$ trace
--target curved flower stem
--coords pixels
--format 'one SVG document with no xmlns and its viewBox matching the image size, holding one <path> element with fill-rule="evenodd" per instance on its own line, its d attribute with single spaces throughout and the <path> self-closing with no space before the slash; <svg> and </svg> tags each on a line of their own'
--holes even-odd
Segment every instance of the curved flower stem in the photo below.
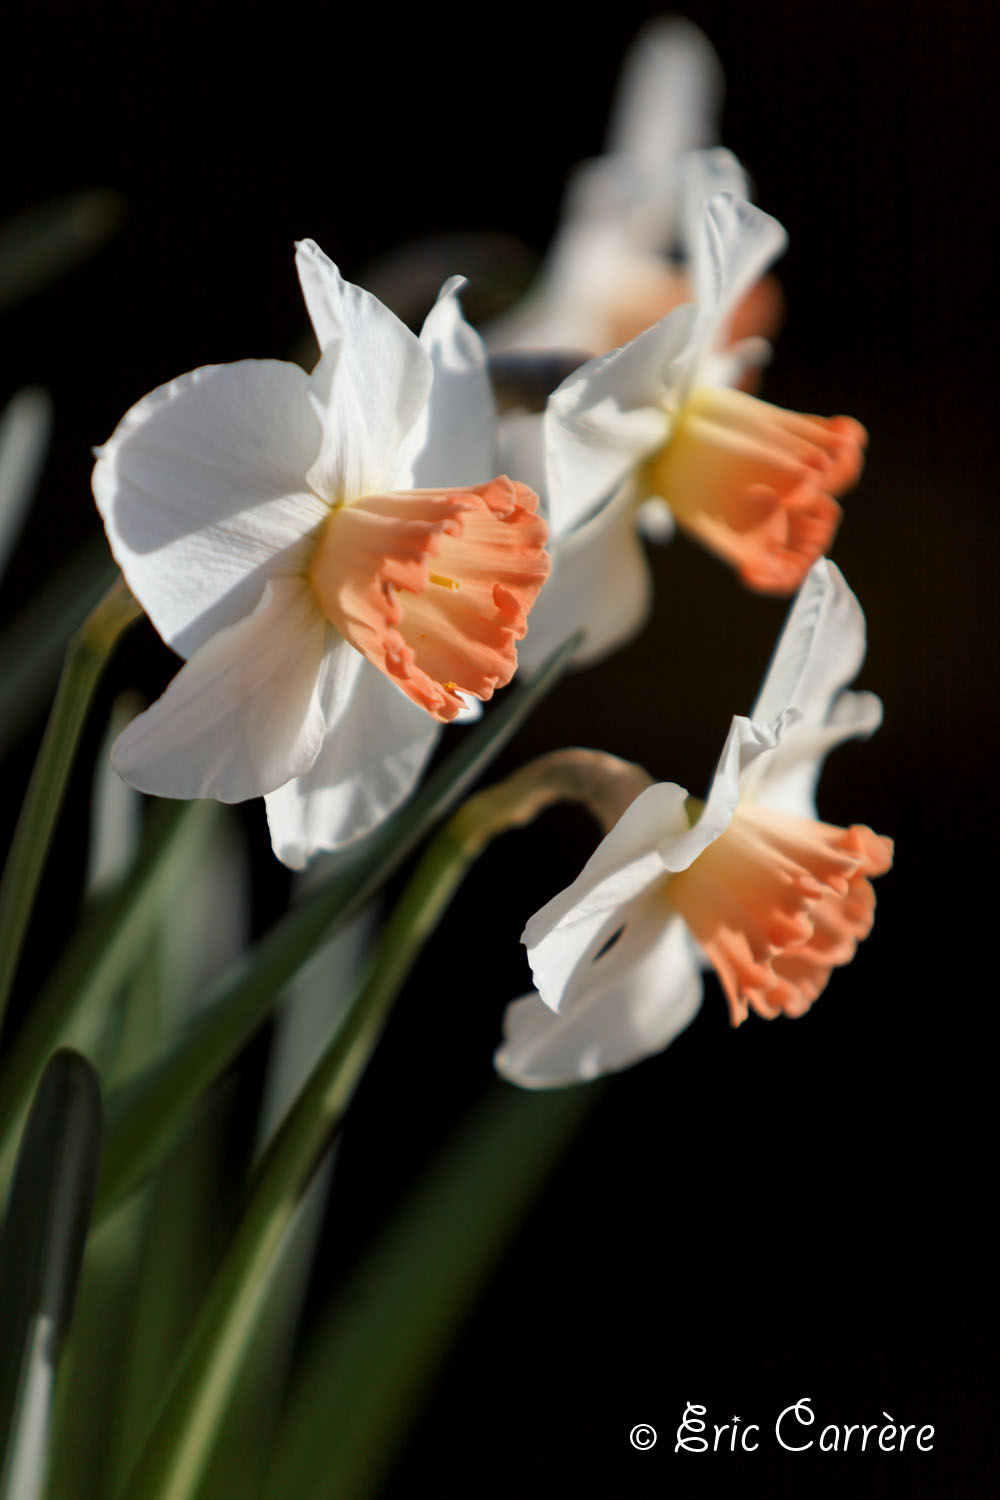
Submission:
<svg viewBox="0 0 1000 1500">
<path fill-rule="evenodd" d="M 10 847 L 0 889 L 0 1025 L 3 1017 L 26 930 L 80 735 L 97 682 L 111 652 L 120 635 L 143 611 L 119 578 L 70 640 L 55 698 Z"/>
<path fill-rule="evenodd" d="M 270 1272 L 298 1201 L 334 1135 L 378 1041 L 393 1002 L 420 951 L 474 860 L 496 834 L 528 823 L 550 803 L 567 798 L 585 801 L 607 827 L 650 780 L 637 768 L 596 752 L 573 750 L 541 758 L 503 782 L 470 798 L 432 840 L 387 924 L 367 980 L 259 1163 L 242 1219 L 212 1285 L 167 1399 L 123 1495 L 123 1500 L 187 1500 L 195 1494 L 222 1415 L 269 1286 Z"/>
</svg>

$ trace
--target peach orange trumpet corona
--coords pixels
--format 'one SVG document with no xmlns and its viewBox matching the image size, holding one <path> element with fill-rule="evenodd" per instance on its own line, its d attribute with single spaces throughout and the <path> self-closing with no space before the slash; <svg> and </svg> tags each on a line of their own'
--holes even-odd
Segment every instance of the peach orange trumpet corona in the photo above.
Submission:
<svg viewBox="0 0 1000 1500">
<path fill-rule="evenodd" d="M 732 565 L 747 585 L 763 592 L 789 594 L 799 586 L 812 564 L 829 549 L 841 514 L 836 498 L 858 480 L 867 436 L 861 424 L 848 417 L 820 418 L 782 410 L 734 388 L 760 353 L 761 340 L 727 343 L 735 312 L 786 240 L 776 220 L 728 192 L 700 202 L 692 256 L 693 301 L 681 306 L 626 345 L 577 369 L 550 397 L 545 418 L 545 459 L 549 515 L 557 543 L 614 507 L 615 498 L 626 487 L 635 513 L 649 499 L 664 503 L 677 524 Z M 595 545 L 604 540 L 594 528 Z"/>
</svg>

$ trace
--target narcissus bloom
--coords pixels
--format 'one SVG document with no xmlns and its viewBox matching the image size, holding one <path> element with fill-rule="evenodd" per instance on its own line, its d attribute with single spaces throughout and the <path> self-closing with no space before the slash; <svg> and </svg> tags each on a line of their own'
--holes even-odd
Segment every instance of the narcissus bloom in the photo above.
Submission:
<svg viewBox="0 0 1000 1500">
<path fill-rule="evenodd" d="M 690 295 L 685 275 L 666 255 L 683 239 L 682 164 L 687 156 L 715 140 L 722 92 L 721 68 L 708 40 L 690 22 L 676 19 L 654 21 L 641 30 L 625 57 L 612 108 L 604 153 L 577 165 L 569 180 L 558 229 L 536 284 L 520 304 L 486 330 L 491 349 L 559 347 L 598 353 L 616 346 L 662 316 Z"/>
<path fill-rule="evenodd" d="M 748 586 L 769 593 L 790 593 L 798 587 L 812 563 L 828 549 L 841 514 L 835 497 L 855 482 L 860 472 L 866 435 L 858 422 L 846 417 L 821 418 L 784 411 L 733 387 L 759 349 L 759 341 L 727 346 L 727 330 L 740 300 L 786 243 L 780 224 L 743 200 L 723 192 L 702 203 L 692 270 L 695 301 L 682 306 L 620 349 L 583 365 L 551 395 L 544 420 L 549 514 L 555 536 L 566 537 L 603 511 L 610 522 L 616 497 L 626 484 L 633 514 L 649 498 L 664 503 L 676 523 L 731 564 Z M 594 528 L 595 545 L 601 545 L 601 527 Z"/>
<path fill-rule="evenodd" d="M 210 796 L 229 802 L 265 794 L 274 848 L 285 863 L 299 867 L 315 850 L 334 848 L 371 828 L 407 795 L 430 751 L 439 725 L 458 716 L 466 694 L 485 701 L 512 676 L 527 614 L 548 571 L 544 525 L 527 486 L 494 474 L 494 415 L 481 342 L 462 318 L 456 295 L 462 279 L 447 282 L 418 339 L 374 297 L 345 281 L 317 246 L 300 244 L 296 265 L 322 357 L 311 375 L 291 363 L 250 360 L 196 370 L 155 391 L 130 410 L 99 453 L 92 486 L 117 563 L 159 632 L 188 661 L 160 699 L 120 735 L 113 757 L 120 774 L 139 790 L 172 797 Z"/>
<path fill-rule="evenodd" d="M 707 799 L 699 811 L 678 784 L 656 784 L 637 797 L 570 886 L 530 919 L 523 936 L 538 991 L 507 1008 L 505 1041 L 495 1060 L 501 1074 L 527 1087 L 557 1086 L 621 1069 L 666 1046 L 693 1017 L 701 1000 L 701 964 L 715 968 L 736 1026 L 753 1010 L 764 1017 L 802 1015 L 823 991 L 834 967 L 847 963 L 872 926 L 875 899 L 870 880 L 891 866 L 892 843 L 861 824 L 842 829 L 817 820 L 813 791 L 827 751 L 849 737 L 870 734 L 881 720 L 881 703 L 870 694 L 840 691 L 856 674 L 864 655 L 864 619 L 856 600 L 832 563 L 816 563 L 791 613 L 752 717 L 735 717 Z"/>
</svg>

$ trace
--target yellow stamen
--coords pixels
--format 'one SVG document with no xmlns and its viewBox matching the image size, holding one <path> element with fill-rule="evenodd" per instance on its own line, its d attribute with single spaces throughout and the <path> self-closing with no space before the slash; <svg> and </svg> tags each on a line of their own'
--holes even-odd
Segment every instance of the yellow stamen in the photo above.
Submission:
<svg viewBox="0 0 1000 1500">
<path fill-rule="evenodd" d="M 460 581 L 438 573 L 431 572 L 429 575 L 429 582 L 445 588 L 457 591 L 461 586 Z"/>
</svg>

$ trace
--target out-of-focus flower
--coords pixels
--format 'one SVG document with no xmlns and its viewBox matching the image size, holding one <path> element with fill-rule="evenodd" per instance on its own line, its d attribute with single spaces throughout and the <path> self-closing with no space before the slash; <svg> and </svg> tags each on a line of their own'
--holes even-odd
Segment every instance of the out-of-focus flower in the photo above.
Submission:
<svg viewBox="0 0 1000 1500">
<path fill-rule="evenodd" d="M 548 571 L 544 526 L 527 486 L 503 477 L 493 479 L 494 418 L 481 343 L 462 318 L 456 297 L 462 278 L 447 282 L 418 339 L 370 294 L 348 283 L 314 243 L 299 245 L 296 264 L 321 353 L 312 375 L 289 363 L 251 360 L 196 370 L 158 389 L 130 410 L 99 454 L 92 484 L 114 554 L 131 588 L 166 641 L 188 661 L 161 698 L 125 730 L 115 746 L 115 765 L 131 785 L 159 795 L 238 801 L 265 793 L 275 851 L 297 868 L 316 850 L 333 848 L 369 830 L 407 795 L 427 758 L 439 725 L 460 714 L 465 693 L 484 700 L 512 676 L 528 612 Z"/>
<path fill-rule="evenodd" d="M 842 692 L 864 659 L 863 612 L 837 569 L 825 560 L 815 564 L 793 608 L 751 718 L 735 717 L 707 799 L 700 812 L 677 784 L 655 784 L 636 798 L 572 884 L 529 920 L 523 936 L 538 991 L 510 1005 L 496 1067 L 508 1078 L 527 1087 L 555 1086 L 618 1070 L 666 1046 L 693 1017 L 701 1000 L 700 962 L 713 966 L 726 993 L 733 1023 L 739 1025 L 751 1009 L 766 1017 L 802 1015 L 825 988 L 833 967 L 847 963 L 872 926 L 875 899 L 870 880 L 890 868 L 892 843 L 859 824 L 843 829 L 817 821 L 814 794 L 821 763 L 830 749 L 850 737 L 871 734 L 881 721 L 881 703 L 869 693 Z"/>
<path fill-rule="evenodd" d="M 723 81 L 718 61 L 705 35 L 687 21 L 661 19 L 644 26 L 626 54 L 611 111 L 604 153 L 575 167 L 568 184 L 559 227 L 535 286 L 517 307 L 486 330 L 490 348 L 564 347 L 598 353 L 612 348 L 662 316 L 688 295 L 685 276 L 667 256 L 682 235 L 679 220 L 681 164 L 686 155 L 714 141 Z"/>
<path fill-rule="evenodd" d="M 522 301 L 485 331 L 490 349 L 565 348 L 600 354 L 625 343 L 692 296 L 689 269 L 692 221 L 703 199 L 723 190 L 748 198 L 749 182 L 737 159 L 726 149 L 703 150 L 718 138 L 717 119 L 723 91 L 722 70 L 707 38 L 688 21 L 662 18 L 649 23 L 639 33 L 625 57 L 611 112 L 604 153 L 579 164 L 570 175 L 558 229 L 535 284 Z M 782 297 L 774 277 L 769 277 L 747 291 L 731 334 L 772 336 L 781 320 Z"/>
</svg>

